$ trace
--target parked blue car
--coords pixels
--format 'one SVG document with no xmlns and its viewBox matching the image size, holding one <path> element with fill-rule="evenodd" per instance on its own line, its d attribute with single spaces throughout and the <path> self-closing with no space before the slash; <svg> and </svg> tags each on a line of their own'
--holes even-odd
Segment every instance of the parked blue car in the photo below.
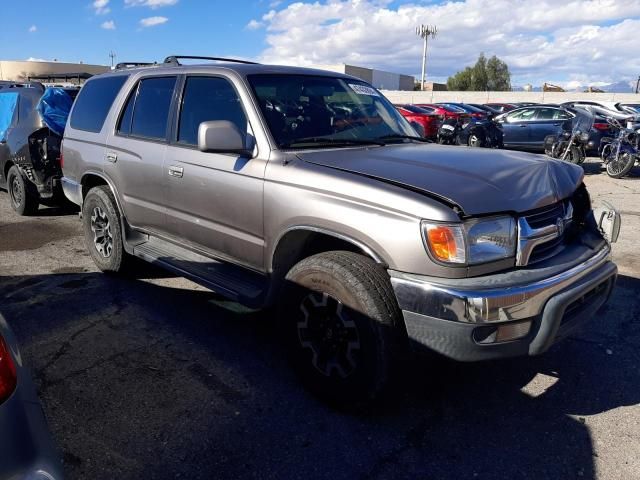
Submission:
<svg viewBox="0 0 640 480">
<path fill-rule="evenodd" d="M 564 124 L 571 121 L 576 115 L 570 108 L 563 108 L 556 105 L 536 105 L 518 108 L 499 116 L 494 119 L 502 125 L 503 133 L 504 148 L 540 152 L 544 152 L 544 141 L 547 136 L 561 134 Z M 592 147 L 586 154 L 597 156 L 600 149 L 601 139 L 606 136 L 611 136 L 610 126 L 603 117 L 597 117 L 589 135 L 589 143 Z"/>
</svg>

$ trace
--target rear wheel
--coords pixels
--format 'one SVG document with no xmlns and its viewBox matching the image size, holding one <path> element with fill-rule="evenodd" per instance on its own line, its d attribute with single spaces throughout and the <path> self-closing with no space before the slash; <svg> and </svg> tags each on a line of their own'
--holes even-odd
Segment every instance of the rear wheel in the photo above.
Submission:
<svg viewBox="0 0 640 480">
<path fill-rule="evenodd" d="M 329 402 L 345 406 L 369 402 L 378 398 L 389 384 L 396 363 L 400 356 L 400 347 L 404 332 L 402 317 L 387 274 L 382 267 L 364 256 L 349 252 L 335 251 L 315 255 L 299 262 L 288 272 L 278 314 L 283 338 L 293 366 L 307 388 Z"/>
<path fill-rule="evenodd" d="M 625 176 L 631 171 L 635 164 L 636 160 L 635 156 L 627 152 L 621 154 L 616 158 L 611 159 L 606 165 L 607 173 L 610 177 L 615 178 L 620 178 Z"/>
<path fill-rule="evenodd" d="M 92 258 L 99 269 L 105 272 L 121 272 L 130 261 L 130 257 L 124 250 L 120 215 L 117 206 L 114 196 L 108 186 L 103 185 L 92 188 L 85 198 L 82 209 L 83 219 L 83 226 L 87 248 Z"/>
<path fill-rule="evenodd" d="M 20 215 L 26 216 L 36 214 L 38 210 L 39 204 L 38 194 L 34 186 L 23 176 L 18 167 L 14 165 L 10 169 L 7 176 L 7 187 L 9 194 L 12 208 Z"/>
</svg>

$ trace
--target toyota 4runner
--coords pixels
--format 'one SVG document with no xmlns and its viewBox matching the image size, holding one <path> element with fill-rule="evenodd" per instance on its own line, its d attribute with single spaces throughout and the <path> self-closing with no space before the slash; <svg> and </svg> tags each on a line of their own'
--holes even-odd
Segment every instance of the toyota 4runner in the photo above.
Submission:
<svg viewBox="0 0 640 480">
<path fill-rule="evenodd" d="M 373 399 L 384 390 L 408 347 L 426 348 L 462 362 L 540 354 L 592 315 L 609 299 L 618 269 L 610 260 L 610 244 L 619 230 L 619 215 L 612 209 L 593 212 L 580 167 L 533 154 L 441 146 L 425 142 L 379 91 L 355 77 L 311 69 L 269 66 L 231 60 L 205 65 L 182 65 L 179 57 L 169 57 L 163 64 L 118 70 L 89 79 L 74 104 L 63 139 L 63 188 L 68 198 L 82 207 L 82 221 L 88 250 L 101 271 L 119 272 L 136 256 L 174 271 L 251 308 L 277 307 L 282 336 L 295 368 L 308 386 L 328 399 L 347 402 Z"/>
</svg>

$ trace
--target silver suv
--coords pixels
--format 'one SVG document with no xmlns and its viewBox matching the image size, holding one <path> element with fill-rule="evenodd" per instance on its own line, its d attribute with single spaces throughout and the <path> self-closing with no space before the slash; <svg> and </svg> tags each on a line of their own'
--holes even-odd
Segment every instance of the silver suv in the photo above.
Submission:
<svg viewBox="0 0 640 480">
<path fill-rule="evenodd" d="M 605 222 L 612 239 L 620 223 L 615 210 L 601 211 L 596 221 L 580 167 L 540 156 L 514 152 L 441 146 L 425 142 L 379 91 L 355 77 L 301 68 L 268 66 L 237 61 L 185 66 L 172 56 L 164 64 L 115 71 L 91 78 L 84 86 L 73 107 L 63 142 L 63 187 L 69 199 L 81 206 L 87 247 L 100 270 L 119 273 L 135 256 L 171 270 L 252 308 L 277 307 L 280 331 L 293 365 L 309 388 L 336 402 L 364 402 L 382 394 L 409 348 L 427 349 L 463 362 L 541 353 L 604 305 L 614 286 L 617 268 L 610 260 L 610 245 L 602 231 Z"/>
</svg>

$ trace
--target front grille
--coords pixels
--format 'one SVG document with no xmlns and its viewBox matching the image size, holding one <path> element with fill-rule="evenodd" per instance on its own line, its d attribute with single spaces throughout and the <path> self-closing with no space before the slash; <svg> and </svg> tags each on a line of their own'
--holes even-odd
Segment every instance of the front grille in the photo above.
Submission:
<svg viewBox="0 0 640 480">
<path fill-rule="evenodd" d="M 535 229 L 555 224 L 559 217 L 564 217 L 565 211 L 563 202 L 561 202 L 538 209 L 524 216 L 531 228 Z"/>
<path fill-rule="evenodd" d="M 569 208 L 570 202 L 568 201 L 561 202 L 535 210 L 525 215 L 524 217 L 532 229 L 537 229 L 558 224 L 558 219 L 564 219 Z M 556 255 L 562 251 L 565 245 L 567 228 L 564 228 L 562 232 L 559 236 L 542 244 L 535 246 L 531 252 L 527 264 L 529 265 L 546 260 Z M 569 226 L 563 223 L 563 228 Z"/>
</svg>

